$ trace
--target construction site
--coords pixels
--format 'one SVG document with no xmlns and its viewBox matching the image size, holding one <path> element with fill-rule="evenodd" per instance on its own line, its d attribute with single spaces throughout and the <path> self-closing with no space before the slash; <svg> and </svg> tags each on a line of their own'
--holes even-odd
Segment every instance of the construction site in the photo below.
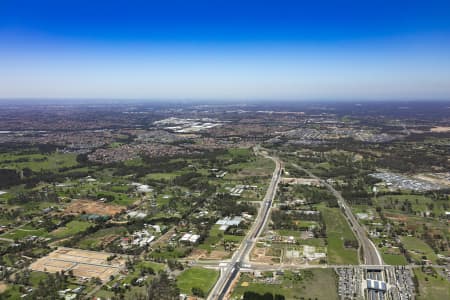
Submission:
<svg viewBox="0 0 450 300">
<path fill-rule="evenodd" d="M 124 206 L 107 204 L 102 202 L 84 199 L 78 199 L 80 200 L 75 200 L 69 204 L 69 205 L 64 211 L 65 214 L 87 214 L 107 216 L 113 216 L 120 213 L 124 212 L 126 209 Z"/>
<path fill-rule="evenodd" d="M 104 282 L 109 281 L 111 275 L 116 275 L 125 268 L 125 258 L 121 257 L 116 257 L 113 259 L 107 259 L 113 256 L 113 253 L 100 252 L 61 247 L 45 256 L 30 265 L 30 270 L 54 273 L 63 271 L 67 273 L 72 270 L 74 276 L 82 278 L 99 278 Z"/>
</svg>

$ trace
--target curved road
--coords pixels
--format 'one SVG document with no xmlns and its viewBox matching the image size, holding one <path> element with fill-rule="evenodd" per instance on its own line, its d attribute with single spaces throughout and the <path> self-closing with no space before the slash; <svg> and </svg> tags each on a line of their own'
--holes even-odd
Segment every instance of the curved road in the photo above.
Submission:
<svg viewBox="0 0 450 300">
<path fill-rule="evenodd" d="M 215 285 L 208 296 L 207 300 L 218 299 L 225 299 L 232 284 L 239 273 L 241 267 L 245 266 L 249 259 L 250 252 L 254 245 L 258 237 L 264 228 L 267 222 L 278 184 L 281 177 L 281 163 L 278 159 L 259 152 L 259 148 L 255 148 L 255 152 L 260 154 L 267 158 L 272 159 L 275 163 L 275 169 L 269 186 L 253 225 L 238 249 L 234 254 L 230 262 L 226 266 L 221 268 L 221 273 L 219 278 Z"/>
<path fill-rule="evenodd" d="M 351 226 L 355 234 L 362 249 L 364 258 L 364 265 L 384 265 L 382 258 L 373 242 L 368 238 L 366 231 L 359 223 L 353 214 L 348 204 L 341 194 L 330 185 L 326 181 L 321 179 L 312 173 L 308 170 L 301 167 L 295 164 L 291 164 L 296 168 L 306 173 L 311 177 L 320 181 L 337 199 L 340 207 L 343 211 L 344 215 Z"/>
</svg>

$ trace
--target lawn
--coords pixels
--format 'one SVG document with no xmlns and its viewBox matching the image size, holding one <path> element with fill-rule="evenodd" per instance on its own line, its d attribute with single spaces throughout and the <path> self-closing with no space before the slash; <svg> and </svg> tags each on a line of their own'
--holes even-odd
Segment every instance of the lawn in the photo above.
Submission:
<svg viewBox="0 0 450 300">
<path fill-rule="evenodd" d="M 180 289 L 181 293 L 192 295 L 192 288 L 199 288 L 203 291 L 206 296 L 210 290 L 218 279 L 219 273 L 218 271 L 197 267 L 194 267 L 185 271 L 178 276 L 177 280 L 177 284 Z"/>
<path fill-rule="evenodd" d="M 63 227 L 61 227 L 55 230 L 50 233 L 51 236 L 59 239 L 74 235 L 80 232 L 84 231 L 88 228 L 92 226 L 91 222 L 74 220 L 69 222 Z"/>
<path fill-rule="evenodd" d="M 324 219 L 326 228 L 328 247 L 328 264 L 358 264 L 358 257 L 357 250 L 352 248 L 346 248 L 344 245 L 344 240 L 356 240 L 347 222 L 338 208 L 319 207 Z"/>
<path fill-rule="evenodd" d="M 432 260 L 434 264 L 437 260 L 437 256 L 434 252 L 430 247 L 430 246 L 420 239 L 415 237 L 401 237 L 401 240 L 404 246 L 411 254 L 413 258 L 420 261 L 422 259 L 422 255 L 428 257 L 426 258 Z"/>
<path fill-rule="evenodd" d="M 449 299 L 450 291 L 450 282 L 436 273 L 434 273 L 434 276 L 425 274 L 420 268 L 415 268 L 414 273 L 418 281 L 419 287 L 419 293 L 417 296 L 417 300 L 434 300 Z"/>
<path fill-rule="evenodd" d="M 281 279 L 281 284 L 268 284 L 253 282 L 253 278 L 246 274 L 242 275 L 234 291 L 233 292 L 232 299 L 239 299 L 247 291 L 251 291 L 262 295 L 266 293 L 277 294 L 283 295 L 287 299 L 300 299 L 301 296 L 305 299 L 310 299 L 327 300 L 338 299 L 337 288 L 337 277 L 333 269 L 310 269 L 300 271 L 299 276 L 287 271 L 277 279 Z"/>
</svg>

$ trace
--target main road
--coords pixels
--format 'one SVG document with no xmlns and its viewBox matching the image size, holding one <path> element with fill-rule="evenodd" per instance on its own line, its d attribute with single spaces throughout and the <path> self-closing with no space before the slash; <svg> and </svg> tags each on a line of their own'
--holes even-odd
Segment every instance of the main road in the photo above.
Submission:
<svg viewBox="0 0 450 300">
<path fill-rule="evenodd" d="M 248 263 L 250 253 L 258 237 L 261 233 L 267 223 L 271 208 L 276 192 L 277 187 L 281 177 L 281 172 L 282 168 L 281 163 L 278 158 L 270 156 L 259 151 L 259 148 L 255 147 L 255 153 L 260 154 L 267 158 L 271 159 L 275 164 L 275 169 L 272 175 L 272 178 L 264 198 L 257 215 L 255 221 L 238 249 L 234 254 L 230 262 L 221 268 L 221 273 L 219 278 L 209 294 L 207 300 L 220 299 L 225 299 L 233 282 L 239 273 L 240 268 Z"/>
<path fill-rule="evenodd" d="M 291 164 L 296 168 L 304 172 L 309 175 L 309 176 L 318 180 L 335 196 L 341 209 L 343 210 L 345 216 L 352 228 L 355 233 L 363 252 L 364 262 L 365 265 L 383 265 L 383 260 L 378 250 L 374 244 L 369 238 L 365 229 L 358 222 L 346 201 L 338 191 L 334 189 L 334 187 L 324 180 L 318 177 L 308 170 L 299 166 L 296 164 Z"/>
</svg>

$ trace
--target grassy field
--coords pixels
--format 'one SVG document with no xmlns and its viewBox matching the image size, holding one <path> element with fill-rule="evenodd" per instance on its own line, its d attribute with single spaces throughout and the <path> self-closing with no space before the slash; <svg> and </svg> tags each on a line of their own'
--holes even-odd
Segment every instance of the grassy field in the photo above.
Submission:
<svg viewBox="0 0 450 300">
<path fill-rule="evenodd" d="M 22 299 L 21 297 L 22 293 L 20 291 L 20 287 L 16 285 L 8 285 L 6 290 L 2 293 L 0 295 L 0 300 L 7 300 L 5 299 L 12 300 L 18 300 Z"/>
<path fill-rule="evenodd" d="M 77 247 L 87 250 L 100 250 L 104 246 L 106 246 L 108 240 L 113 239 L 111 238 L 122 236 L 127 230 L 123 227 L 114 227 L 110 228 L 102 229 L 92 234 L 87 236 L 77 243 Z"/>
<path fill-rule="evenodd" d="M 39 284 L 39 282 L 46 280 L 48 277 L 47 273 L 34 271 L 30 273 L 30 282 L 32 286 L 37 287 Z"/>
<path fill-rule="evenodd" d="M 170 172 L 168 173 L 152 173 L 145 176 L 144 179 L 163 180 L 172 180 L 176 177 L 183 174 L 183 172 Z"/>
<path fill-rule="evenodd" d="M 45 155 L 43 154 L 26 154 L 2 153 L 0 156 L 0 168 L 17 169 L 22 169 L 27 167 L 34 171 L 47 170 L 56 170 L 60 168 L 76 166 L 78 164 L 76 160 L 76 154 L 72 154 L 54 153 Z"/>
<path fill-rule="evenodd" d="M 391 265 L 405 265 L 407 264 L 407 260 L 406 259 L 403 255 L 399 254 L 392 254 L 384 253 L 382 252 L 381 254 L 383 259 L 386 264 Z"/>
<path fill-rule="evenodd" d="M 326 226 L 328 249 L 328 263 L 333 264 L 358 264 L 357 250 L 344 247 L 344 240 L 356 240 L 348 224 L 338 208 L 333 208 L 321 207 L 320 210 L 324 218 Z"/>
<path fill-rule="evenodd" d="M 264 158 L 260 156 L 257 156 L 254 161 L 244 162 L 228 165 L 225 169 L 231 173 L 226 178 L 232 179 L 239 180 L 243 178 L 247 178 L 250 176 L 258 176 L 267 177 L 271 175 L 274 169 L 275 165 L 273 161 L 269 159 Z"/>
<path fill-rule="evenodd" d="M 177 279 L 177 284 L 180 289 L 181 293 L 192 295 L 192 288 L 195 287 L 199 288 L 207 295 L 209 291 L 213 286 L 217 280 L 219 275 L 219 271 L 212 270 L 196 267 L 187 270 L 182 273 Z"/>
<path fill-rule="evenodd" d="M 300 277 L 296 279 L 293 273 L 287 271 L 282 277 L 281 284 L 268 284 L 252 282 L 252 278 L 247 275 L 242 275 L 234 291 L 233 292 L 232 299 L 239 299 L 247 291 L 251 291 L 261 295 L 267 293 L 283 295 L 286 299 L 300 299 L 300 295 L 304 299 L 310 299 L 327 300 L 338 299 L 337 288 L 337 280 L 335 272 L 331 269 L 312 269 L 308 270 L 304 270 L 299 273 Z"/>
<path fill-rule="evenodd" d="M 153 269 L 155 274 L 158 274 L 158 272 L 164 270 L 165 266 L 165 265 L 158 263 L 151 262 L 145 261 L 141 261 L 134 266 L 134 271 L 130 273 L 124 278 L 123 283 L 125 283 L 130 284 L 133 278 L 139 278 L 141 275 L 141 270 L 144 268 L 149 268 Z M 150 282 L 153 277 L 154 276 L 150 276 L 147 281 Z"/>
<path fill-rule="evenodd" d="M 417 296 L 417 300 L 434 300 L 449 299 L 450 291 L 450 282 L 435 272 L 435 276 L 431 276 L 426 274 L 419 268 L 415 268 L 414 273 L 417 278 L 419 285 L 419 293 Z"/>
<path fill-rule="evenodd" d="M 119 276 L 116 276 L 116 278 L 110 282 L 97 292 L 95 293 L 95 297 L 103 299 L 110 299 L 114 297 L 114 292 L 107 287 L 112 287 L 115 283 L 126 284 L 131 284 L 132 280 L 138 278 L 142 276 L 141 271 L 144 268 L 152 268 L 155 274 L 151 275 L 150 274 L 146 274 L 147 277 L 144 284 L 140 286 L 135 286 L 131 285 L 129 290 L 125 295 L 124 299 L 128 300 L 132 300 L 136 299 L 136 294 L 141 295 L 146 295 L 147 291 L 147 284 L 150 284 L 155 277 L 158 272 L 165 269 L 165 265 L 163 264 L 145 261 L 141 261 L 134 265 L 134 270 L 126 275 L 123 279 Z"/>
<path fill-rule="evenodd" d="M 208 237 L 205 239 L 203 243 L 198 246 L 199 249 L 202 249 L 210 251 L 215 249 L 219 250 L 223 250 L 223 240 L 235 242 L 237 244 L 238 244 L 243 240 L 244 236 L 241 236 L 225 234 L 224 233 L 223 231 L 219 230 L 220 226 L 221 225 L 213 225 L 210 230 L 209 233 Z"/>
<path fill-rule="evenodd" d="M 401 194 L 403 195 L 386 195 L 377 197 L 372 199 L 373 202 L 380 206 L 388 209 L 394 211 L 402 212 L 403 205 L 407 202 L 411 203 L 412 210 L 419 212 L 431 211 L 438 215 L 442 212 L 443 204 L 447 201 L 435 201 L 429 197 L 424 195 Z"/>
<path fill-rule="evenodd" d="M 306 245 L 318 247 L 324 247 L 325 245 L 325 239 L 321 238 L 313 238 L 307 239 L 305 240 L 300 238 L 302 232 L 298 230 L 294 230 L 282 229 L 280 230 L 276 230 L 276 234 L 283 236 L 292 236 L 297 239 L 297 242 L 302 245 Z"/>
<path fill-rule="evenodd" d="M 84 231 L 88 228 L 92 226 L 91 222 L 74 220 L 69 222 L 63 227 L 61 227 L 51 232 L 50 235 L 55 238 L 64 238 L 78 233 Z"/>
<path fill-rule="evenodd" d="M 213 225 L 210 230 L 209 233 L 208 237 L 205 239 L 203 243 L 199 245 L 199 249 L 211 250 L 222 240 L 223 236 L 223 231 L 219 231 L 220 225 Z"/>
<path fill-rule="evenodd" d="M 412 257 L 417 260 L 421 260 L 422 256 L 426 256 L 427 258 L 431 260 L 435 263 L 437 259 L 437 256 L 431 248 L 423 241 L 418 238 L 414 237 L 401 237 L 401 240 L 405 248 L 410 252 Z"/>
<path fill-rule="evenodd" d="M 0 237 L 4 238 L 13 239 L 20 239 L 31 236 L 47 237 L 48 235 L 47 231 L 43 230 L 45 229 L 40 229 L 26 227 L 20 228 L 19 228 L 12 231 L 4 234 L 0 236 Z"/>
</svg>

